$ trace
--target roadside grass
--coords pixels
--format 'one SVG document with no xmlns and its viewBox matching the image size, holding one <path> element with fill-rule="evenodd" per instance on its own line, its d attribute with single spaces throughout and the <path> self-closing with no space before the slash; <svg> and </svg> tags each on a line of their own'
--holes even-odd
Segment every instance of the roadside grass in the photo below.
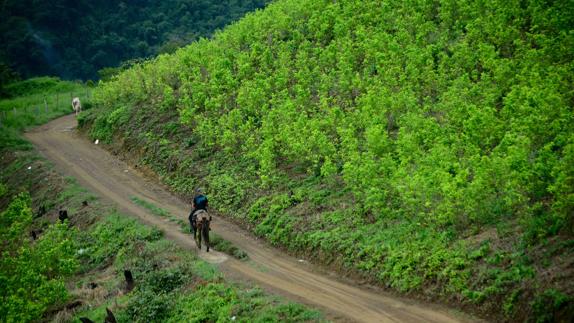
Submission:
<svg viewBox="0 0 574 323">
<path fill-rule="evenodd" d="M 150 202 L 144 200 L 135 196 L 130 196 L 130 200 L 136 204 L 148 210 L 154 215 L 168 219 L 171 222 L 178 224 L 182 233 L 189 233 L 189 224 L 185 221 L 177 217 L 166 210 L 161 208 Z M 210 235 L 210 242 L 212 247 L 216 250 L 230 255 L 240 260 L 248 260 L 248 254 L 220 236 L 212 232 Z"/>
</svg>

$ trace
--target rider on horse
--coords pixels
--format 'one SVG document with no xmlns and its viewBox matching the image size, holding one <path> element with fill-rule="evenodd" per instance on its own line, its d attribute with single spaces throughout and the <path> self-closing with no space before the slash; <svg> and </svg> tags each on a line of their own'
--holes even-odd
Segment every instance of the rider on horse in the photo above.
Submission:
<svg viewBox="0 0 574 323">
<path fill-rule="evenodd" d="M 208 201 L 207 197 L 205 196 L 200 188 L 196 189 L 196 194 L 193 200 L 192 204 L 192 208 L 189 216 L 190 226 L 191 226 L 190 231 L 194 234 L 194 239 L 196 238 L 197 224 L 197 213 L 204 213 L 199 210 L 207 211 Z"/>
</svg>

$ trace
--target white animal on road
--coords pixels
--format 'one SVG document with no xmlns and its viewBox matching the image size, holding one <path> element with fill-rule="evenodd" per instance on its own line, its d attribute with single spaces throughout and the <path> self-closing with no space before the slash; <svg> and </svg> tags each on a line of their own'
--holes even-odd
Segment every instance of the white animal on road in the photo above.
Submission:
<svg viewBox="0 0 574 323">
<path fill-rule="evenodd" d="M 78 97 L 74 97 L 72 101 L 72 106 L 74 111 L 77 116 L 81 110 L 81 106 L 80 99 Z"/>
</svg>

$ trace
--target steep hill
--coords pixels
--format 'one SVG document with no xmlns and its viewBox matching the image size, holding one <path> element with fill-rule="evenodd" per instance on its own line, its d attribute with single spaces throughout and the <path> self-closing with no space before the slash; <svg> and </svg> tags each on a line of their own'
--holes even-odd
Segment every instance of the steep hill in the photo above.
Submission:
<svg viewBox="0 0 574 323">
<path fill-rule="evenodd" d="M 205 186 L 216 207 L 272 243 L 370 281 L 412 295 L 452 302 L 492 319 L 523 320 L 533 317 L 540 320 L 571 319 L 574 314 L 573 299 L 574 116 L 573 109 L 574 3 L 570 1 L 545 2 L 541 1 L 301 1 L 283 0 L 246 17 L 215 36 L 126 71 L 115 80 L 102 85 L 96 95 L 97 108 L 79 119 L 85 130 L 139 166 L 150 169 L 176 192 L 189 197 L 197 185 Z"/>
<path fill-rule="evenodd" d="M 49 1 L 13 0 L 5 0 L 0 7 L 0 42 L 4 45 L 0 49 L 0 73 L 10 66 L 25 78 L 41 75 L 53 75 L 68 79 L 96 79 L 98 69 L 117 66 L 122 62 L 130 59 L 152 56 L 162 52 L 168 52 L 202 37 L 209 37 L 213 32 L 238 19 L 247 12 L 263 7 L 269 1 L 263 0 L 235 1 L 183 0 L 151 1 L 147 0 L 101 1 L 85 1 L 53 0 Z"/>
</svg>

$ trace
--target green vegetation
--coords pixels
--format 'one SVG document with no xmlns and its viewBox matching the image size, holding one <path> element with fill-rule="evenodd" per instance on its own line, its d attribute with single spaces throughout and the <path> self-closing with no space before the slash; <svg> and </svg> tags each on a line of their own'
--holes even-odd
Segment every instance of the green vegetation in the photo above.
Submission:
<svg viewBox="0 0 574 323">
<path fill-rule="evenodd" d="M 70 276 L 76 269 L 78 265 L 74 255 L 73 240 L 66 224 L 51 224 L 36 242 L 31 241 L 28 230 L 32 223 L 32 212 L 30 208 L 31 199 L 29 195 L 23 193 L 16 196 L 4 211 L 0 215 L 0 238 L 2 242 L 0 264 L 0 281 L 2 288 L 0 292 L 0 315 L 6 322 L 29 321 L 39 320 L 44 312 L 50 307 L 65 302 L 69 296 L 64 283 L 64 279 Z"/>
<path fill-rule="evenodd" d="M 91 90 L 81 83 L 62 81 L 56 78 L 48 77 L 40 77 L 18 82 L 12 83 L 4 89 L 5 99 L 0 100 L 0 123 L 1 127 L 0 136 L 0 150 L 11 148 L 16 148 L 21 149 L 26 148 L 30 150 L 31 146 L 21 138 L 18 134 L 27 127 L 43 124 L 50 120 L 73 112 L 71 104 L 71 96 L 78 96 L 82 98 L 82 109 L 88 109 L 91 107 L 89 97 Z"/>
<path fill-rule="evenodd" d="M 264 6 L 269 0 L 229 1 L 191 0 L 143 1 L 139 0 L 111 1 L 74 1 L 56 0 L 49 2 L 41 2 L 29 0 L 5 0 L 0 9 L 0 43 L 4 44 L 0 50 L 0 87 L 12 78 L 15 71 L 25 78 L 42 75 L 54 75 L 66 79 L 94 79 L 98 76 L 108 78 L 124 67 L 117 68 L 122 62 L 136 58 L 143 58 L 163 53 L 170 52 L 199 38 L 211 36 L 213 32 L 236 20 L 248 12 Z"/>
<path fill-rule="evenodd" d="M 14 322 L 46 320 L 78 322 L 80 317 L 88 317 L 97 322 L 102 321 L 109 307 L 120 322 L 195 321 L 234 320 L 241 322 L 252 322 L 264 317 L 268 321 L 278 321 L 293 318 L 299 321 L 323 321 L 318 312 L 265 295 L 257 288 L 233 284 L 225 280 L 215 267 L 202 261 L 187 250 L 183 250 L 164 238 L 160 230 L 145 226 L 105 205 L 70 178 L 62 178 L 31 150 L 19 150 L 17 145 L 1 151 L 0 172 L 0 278 L 0 321 Z M 135 287 L 131 292 L 127 291 L 123 276 L 124 269 L 133 273 Z M 63 223 L 58 221 L 58 208 L 67 209 L 70 218 Z M 194 309 L 184 307 L 192 304 Z"/>
<path fill-rule="evenodd" d="M 545 270 L 560 270 L 573 255 L 573 247 L 557 247 L 574 236 L 574 174 L 574 116 L 572 112 L 574 63 L 574 2 L 461 1 L 305 1 L 279 0 L 262 11 L 250 14 L 209 40 L 201 40 L 175 53 L 136 65 L 99 87 L 95 96 L 99 110 L 81 117 L 81 124 L 92 137 L 130 152 L 178 193 L 189 196 L 197 184 L 207 188 L 214 206 L 241 221 L 259 235 L 296 253 L 305 253 L 353 271 L 396 290 L 463 302 L 495 317 L 518 320 L 553 312 L 556 318 L 571 317 L 573 289 L 563 282 L 573 279 L 570 274 L 544 275 Z M 556 291 L 553 304 L 540 301 L 549 297 L 548 290 Z"/>
</svg>

